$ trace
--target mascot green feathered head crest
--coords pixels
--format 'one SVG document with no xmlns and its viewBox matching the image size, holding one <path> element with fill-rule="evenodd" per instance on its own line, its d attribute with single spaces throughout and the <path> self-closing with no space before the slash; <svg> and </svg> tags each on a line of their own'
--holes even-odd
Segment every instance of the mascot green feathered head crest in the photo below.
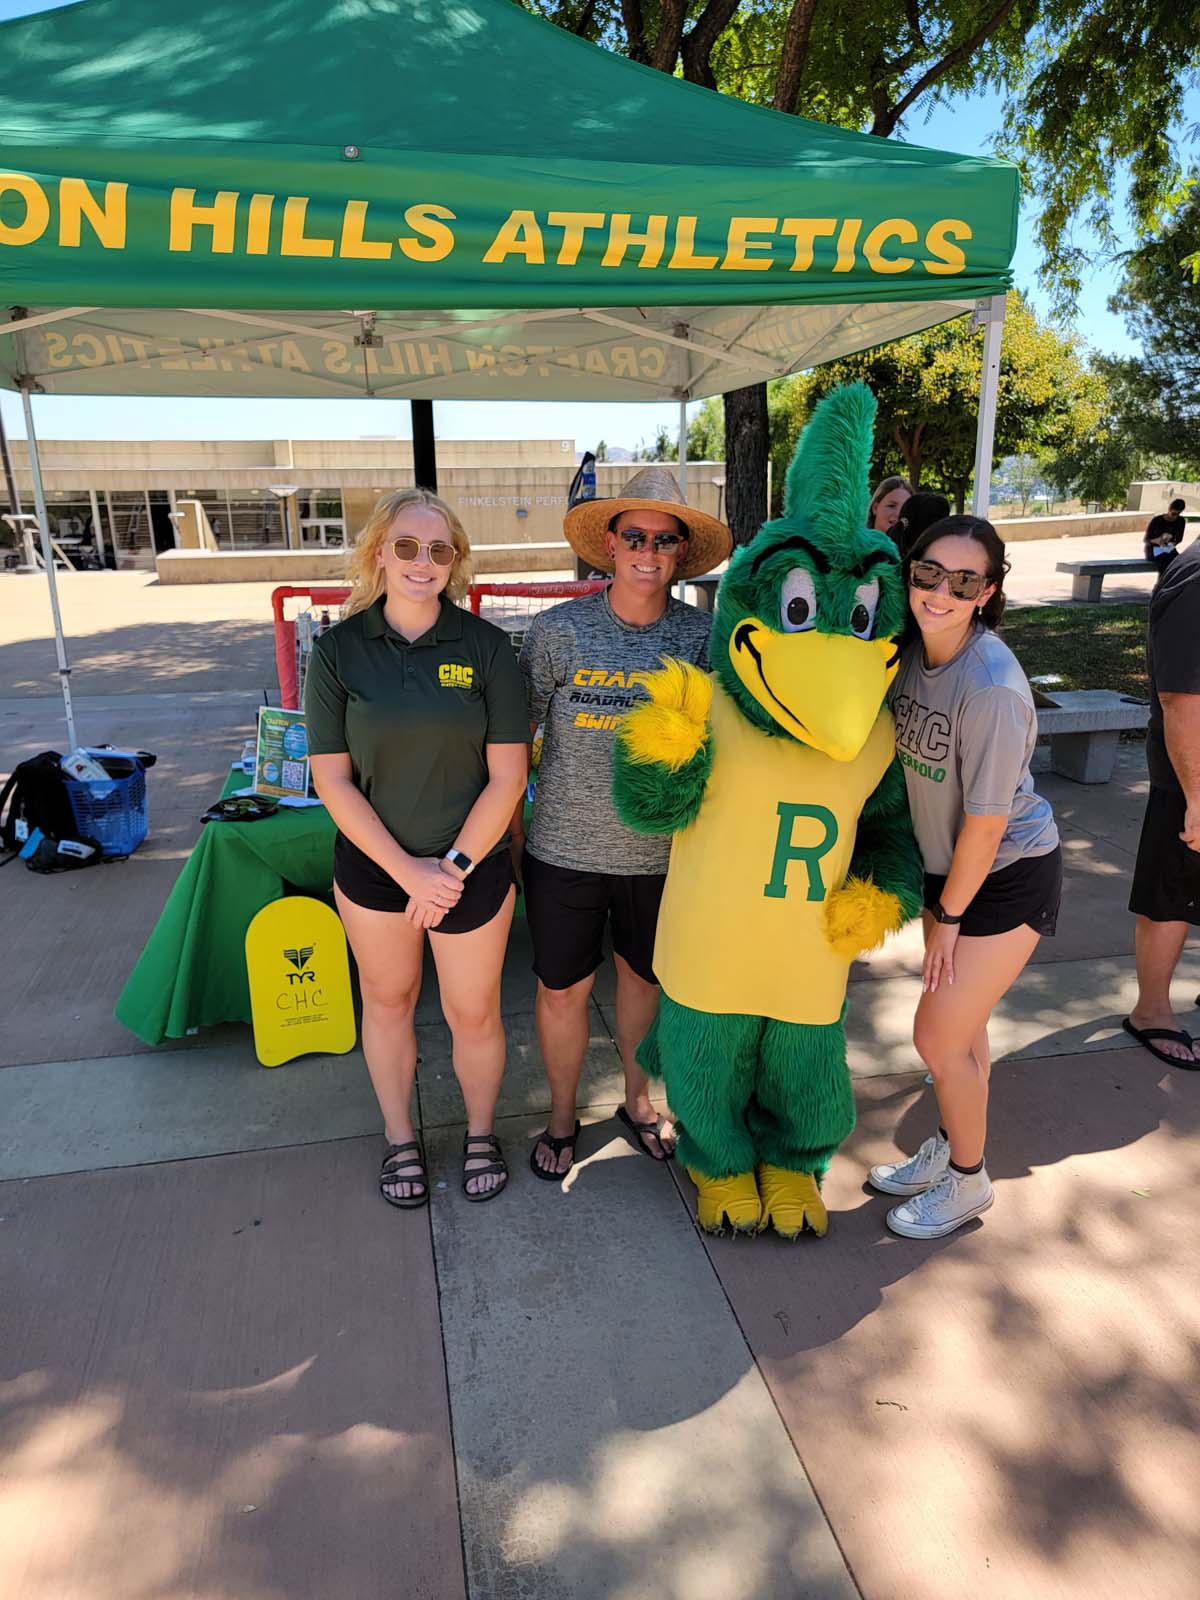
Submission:
<svg viewBox="0 0 1200 1600">
<path fill-rule="evenodd" d="M 835 390 L 819 403 L 802 433 L 786 478 L 783 516 L 766 523 L 752 541 L 736 553 L 720 586 L 710 649 L 713 670 L 746 717 L 765 731 L 791 737 L 839 760 L 854 760 L 872 729 L 894 673 L 898 654 L 892 642 L 903 626 L 906 608 L 898 548 L 887 535 L 866 528 L 876 403 L 867 386 L 857 382 Z"/>
</svg>

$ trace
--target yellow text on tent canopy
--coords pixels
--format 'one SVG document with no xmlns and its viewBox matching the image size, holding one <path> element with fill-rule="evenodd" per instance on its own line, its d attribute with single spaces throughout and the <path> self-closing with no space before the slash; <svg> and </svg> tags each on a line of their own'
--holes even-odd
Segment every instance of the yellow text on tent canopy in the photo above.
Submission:
<svg viewBox="0 0 1200 1600">
<path fill-rule="evenodd" d="M 862 271 L 889 276 L 918 272 L 948 278 L 966 271 L 965 245 L 974 237 L 970 223 L 960 218 L 938 218 L 922 226 L 904 216 L 733 216 L 715 225 L 694 214 L 514 209 L 493 225 L 473 225 L 471 245 L 462 244 L 453 226 L 459 219 L 449 207 L 431 200 L 409 204 L 400 214 L 403 232 L 381 220 L 385 210 L 394 219 L 395 209 L 357 198 L 315 206 L 310 197 L 218 190 L 203 194 L 193 186 L 170 189 L 163 219 L 162 245 L 171 254 L 388 261 L 398 256 L 419 264 L 440 264 L 460 252 L 485 266 L 535 266 L 661 269 L 680 272 L 809 272 L 817 262 L 835 275 Z M 129 184 L 117 181 L 95 184 L 68 175 L 48 183 L 26 173 L 0 172 L 0 246 L 17 249 L 50 241 L 67 250 L 86 243 L 119 252 L 127 247 Z"/>
</svg>

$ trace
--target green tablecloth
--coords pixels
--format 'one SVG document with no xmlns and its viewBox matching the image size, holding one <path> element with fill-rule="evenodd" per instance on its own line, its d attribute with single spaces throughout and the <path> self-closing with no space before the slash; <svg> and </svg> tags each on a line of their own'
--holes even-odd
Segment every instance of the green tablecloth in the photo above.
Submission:
<svg viewBox="0 0 1200 1600">
<path fill-rule="evenodd" d="M 289 892 L 331 896 L 335 826 L 324 806 L 298 810 L 281 809 L 275 815 L 252 823 L 212 822 L 205 826 L 115 1007 L 116 1018 L 149 1045 L 184 1036 L 194 1029 L 230 1021 L 252 1021 L 244 951 L 245 933 L 258 910 Z M 247 778 L 235 771 L 225 785 L 224 794 L 245 786 Z"/>
</svg>

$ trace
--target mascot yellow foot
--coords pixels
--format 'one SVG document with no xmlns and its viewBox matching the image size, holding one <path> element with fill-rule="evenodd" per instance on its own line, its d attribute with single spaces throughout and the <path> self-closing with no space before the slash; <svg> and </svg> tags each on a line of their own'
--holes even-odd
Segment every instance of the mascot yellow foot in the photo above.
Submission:
<svg viewBox="0 0 1200 1600">
<path fill-rule="evenodd" d="M 758 1169 L 758 1184 L 763 1206 L 763 1226 L 769 1225 L 782 1237 L 793 1240 L 807 1228 L 818 1237 L 824 1236 L 828 1228 L 828 1214 L 813 1174 L 787 1170 L 764 1162 Z"/>
<path fill-rule="evenodd" d="M 721 1234 L 727 1226 L 736 1233 L 756 1234 L 762 1228 L 763 1208 L 753 1171 L 718 1179 L 710 1178 L 689 1168 L 687 1173 L 698 1190 L 697 1222 L 705 1232 Z"/>
</svg>

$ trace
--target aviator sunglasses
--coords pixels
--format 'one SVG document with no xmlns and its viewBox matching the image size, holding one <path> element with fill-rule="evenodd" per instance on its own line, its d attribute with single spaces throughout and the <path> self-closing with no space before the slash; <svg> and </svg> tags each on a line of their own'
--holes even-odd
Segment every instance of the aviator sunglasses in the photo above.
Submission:
<svg viewBox="0 0 1200 1600">
<path fill-rule="evenodd" d="M 653 550 L 657 553 L 675 551 L 685 540 L 675 532 L 661 532 L 650 535 L 646 530 L 629 528 L 620 531 L 618 535 L 622 540 L 629 551 L 634 552 L 643 549 L 648 538 L 652 541 Z"/>
<path fill-rule="evenodd" d="M 948 580 L 949 595 L 959 600 L 973 601 L 989 586 L 989 579 L 984 575 L 969 569 L 949 570 L 934 560 L 916 560 L 911 563 L 909 570 L 909 582 L 912 587 L 925 591 L 935 591 L 943 579 Z"/>
<path fill-rule="evenodd" d="M 411 562 L 416 560 L 421 549 L 425 549 L 431 562 L 438 567 L 449 567 L 453 562 L 455 555 L 454 545 L 446 541 L 435 540 L 423 547 L 417 538 L 410 536 L 401 536 L 391 541 L 391 549 L 397 559 L 404 562 Z"/>
</svg>

